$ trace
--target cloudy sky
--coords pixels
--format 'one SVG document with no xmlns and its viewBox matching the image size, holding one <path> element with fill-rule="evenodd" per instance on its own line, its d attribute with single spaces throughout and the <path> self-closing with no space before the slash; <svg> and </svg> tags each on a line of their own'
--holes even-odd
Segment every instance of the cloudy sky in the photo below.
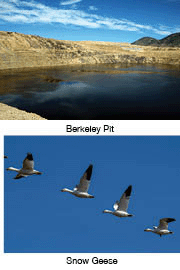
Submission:
<svg viewBox="0 0 180 270">
<path fill-rule="evenodd" d="M 124 41 L 131 42 L 144 36 L 151 36 L 160 39 L 172 33 L 179 32 L 180 28 L 179 20 L 180 0 L 154 0 L 150 1 L 138 0 L 139 1 L 129 0 L 124 1 L 122 0 L 62 0 L 63 1 L 55 0 L 0 0 L 0 29 L 6 31 L 14 31 L 28 34 L 32 34 L 60 39 L 73 40 L 92 40 L 115 41 Z"/>
</svg>

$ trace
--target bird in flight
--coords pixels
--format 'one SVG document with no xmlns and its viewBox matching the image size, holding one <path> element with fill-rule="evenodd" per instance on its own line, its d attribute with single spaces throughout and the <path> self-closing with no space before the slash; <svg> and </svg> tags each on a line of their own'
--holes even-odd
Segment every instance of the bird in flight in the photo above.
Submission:
<svg viewBox="0 0 180 270">
<path fill-rule="evenodd" d="M 34 162 L 33 157 L 31 153 L 27 153 L 27 155 L 23 162 L 23 167 L 21 169 L 17 169 L 13 167 L 10 167 L 5 170 L 11 171 L 15 171 L 19 173 L 13 178 L 16 179 L 20 179 L 20 178 L 29 176 L 34 174 L 39 175 L 43 174 L 42 173 L 36 170 L 34 170 Z"/>
<path fill-rule="evenodd" d="M 154 226 L 152 227 L 155 229 L 152 229 L 148 228 L 143 231 L 149 232 L 152 232 L 160 235 L 161 238 L 162 235 L 171 234 L 174 232 L 168 230 L 168 223 L 175 221 L 177 221 L 173 218 L 164 218 L 160 219 L 160 221 L 158 227 Z"/>
<path fill-rule="evenodd" d="M 130 185 L 125 191 L 118 202 L 117 200 L 116 203 L 113 205 L 114 211 L 108 210 L 104 210 L 103 213 L 109 213 L 114 215 L 118 217 L 132 217 L 133 215 L 128 213 L 127 211 L 130 197 L 131 196 L 132 186 Z"/>
<path fill-rule="evenodd" d="M 64 188 L 60 191 L 64 192 L 68 192 L 78 197 L 83 198 L 94 198 L 94 196 L 89 194 L 88 191 L 90 185 L 92 172 L 93 166 L 91 163 L 84 173 L 80 180 L 79 184 L 72 190 L 65 188 Z"/>
</svg>

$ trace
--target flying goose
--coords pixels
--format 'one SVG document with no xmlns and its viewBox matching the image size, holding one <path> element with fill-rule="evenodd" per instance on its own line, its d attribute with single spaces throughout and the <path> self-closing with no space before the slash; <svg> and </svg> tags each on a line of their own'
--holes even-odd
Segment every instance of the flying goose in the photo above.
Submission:
<svg viewBox="0 0 180 270">
<path fill-rule="evenodd" d="M 19 173 L 13 178 L 15 179 L 19 179 L 23 177 L 27 177 L 27 176 L 35 174 L 37 175 L 41 175 L 42 173 L 36 170 L 34 170 L 34 162 L 33 157 L 31 153 L 27 153 L 27 155 L 23 162 L 23 167 L 21 169 L 17 169 L 12 167 L 7 168 L 6 170 L 15 171 Z"/>
<path fill-rule="evenodd" d="M 89 166 L 83 175 L 80 180 L 80 183 L 72 190 L 65 188 L 60 191 L 64 192 L 68 192 L 78 197 L 83 198 L 94 198 L 94 196 L 89 194 L 88 195 L 88 190 L 90 183 L 90 181 L 92 173 L 93 165 L 90 164 Z"/>
<path fill-rule="evenodd" d="M 125 191 L 118 202 L 117 200 L 116 202 L 113 206 L 113 207 L 115 211 L 108 210 L 104 210 L 103 213 L 109 213 L 114 215 L 118 217 L 132 217 L 133 215 L 128 213 L 127 210 L 128 206 L 131 193 L 132 189 L 132 188 L 131 184 Z"/>
<path fill-rule="evenodd" d="M 155 229 L 152 229 L 148 228 L 143 231 L 149 232 L 152 232 L 160 235 L 160 237 L 163 235 L 168 234 L 172 234 L 173 232 L 168 230 L 168 223 L 175 221 L 177 221 L 173 218 L 164 218 L 160 219 L 160 221 L 158 227 L 154 226 L 152 227 Z"/>
</svg>

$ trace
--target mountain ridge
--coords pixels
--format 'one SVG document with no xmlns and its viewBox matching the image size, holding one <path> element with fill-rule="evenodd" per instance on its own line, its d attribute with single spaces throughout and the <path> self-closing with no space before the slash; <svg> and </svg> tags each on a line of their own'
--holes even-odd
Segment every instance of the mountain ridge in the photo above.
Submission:
<svg viewBox="0 0 180 270">
<path fill-rule="evenodd" d="M 144 37 L 139 39 L 132 43 L 130 44 L 134 45 L 147 46 L 151 46 L 166 47 L 180 47 L 180 33 L 176 33 L 166 36 L 166 37 L 159 40 L 151 37 Z"/>
</svg>

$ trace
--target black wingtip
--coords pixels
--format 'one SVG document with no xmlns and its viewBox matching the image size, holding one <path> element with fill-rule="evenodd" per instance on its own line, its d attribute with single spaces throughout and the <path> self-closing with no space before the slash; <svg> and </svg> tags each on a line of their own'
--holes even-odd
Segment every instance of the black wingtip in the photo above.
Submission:
<svg viewBox="0 0 180 270">
<path fill-rule="evenodd" d="M 17 180 L 18 179 L 23 178 L 23 176 L 15 176 L 13 179 Z"/>
<path fill-rule="evenodd" d="M 30 160 L 34 160 L 33 159 L 32 153 L 28 152 L 26 158 L 26 159 Z"/>
<path fill-rule="evenodd" d="M 125 192 L 125 193 L 128 198 L 131 194 L 132 189 L 132 185 L 128 186 L 128 187 Z"/>
<path fill-rule="evenodd" d="M 93 166 L 94 165 L 90 164 L 86 171 L 87 175 L 87 180 L 90 180 L 91 178 Z"/>
<path fill-rule="evenodd" d="M 167 218 L 166 222 L 167 220 L 167 223 L 169 223 L 177 220 L 173 218 Z"/>
</svg>

